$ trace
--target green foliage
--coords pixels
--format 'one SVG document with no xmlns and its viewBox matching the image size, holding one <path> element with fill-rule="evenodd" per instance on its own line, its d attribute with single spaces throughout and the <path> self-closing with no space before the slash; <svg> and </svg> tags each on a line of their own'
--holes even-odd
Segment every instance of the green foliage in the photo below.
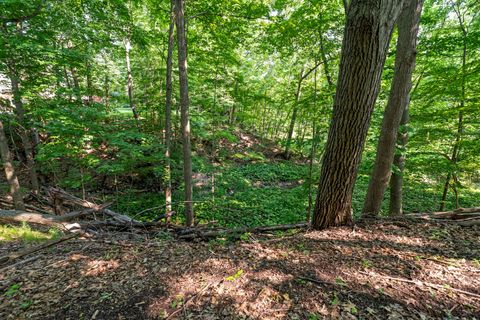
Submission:
<svg viewBox="0 0 480 320">
<path fill-rule="evenodd" d="M 20 240 L 24 242 L 35 242 L 49 240 L 58 238 L 60 236 L 60 232 L 56 229 L 50 229 L 46 232 L 42 232 L 30 229 L 32 228 L 26 223 L 24 223 L 20 226 L 0 225 L 0 242 L 15 241 Z"/>
<path fill-rule="evenodd" d="M 364 269 L 368 269 L 372 267 L 373 266 L 373 262 L 367 259 L 363 259 L 362 261 L 362 265 Z"/>
<path fill-rule="evenodd" d="M 216 220 L 219 225 L 234 227 L 296 222 L 304 220 L 310 185 L 314 193 L 320 169 L 319 162 L 329 128 L 345 19 L 342 1 L 215 1 L 199 0 L 186 3 L 186 15 L 191 18 L 188 23 L 190 112 L 193 149 L 193 170 L 196 177 L 194 194 L 196 215 L 201 222 Z M 2 103 L 2 117 L 10 130 L 8 134 L 18 162 L 24 160 L 19 130 L 34 128 L 40 140 L 35 147 L 35 160 L 45 184 L 98 195 L 100 190 L 105 193 L 104 200 L 113 200 L 115 210 L 146 220 L 153 220 L 164 211 L 165 150 L 163 141 L 167 37 L 170 5 L 169 1 L 75 1 L 8 0 L 0 3 L 0 9 L 3 28 L 0 32 L 0 74 L 8 80 L 19 80 L 19 91 L 13 94 L 25 107 L 26 122 L 21 124 L 10 110 L 10 103 Z M 480 127 L 477 120 L 479 100 L 480 60 L 478 56 L 480 38 L 479 5 L 473 0 L 427 0 L 424 7 L 411 102 L 411 122 L 400 130 L 409 133 L 410 141 L 406 149 L 396 151 L 406 155 L 407 165 L 404 175 L 404 211 L 437 211 L 447 174 L 456 175 L 459 181 L 454 184 L 462 207 L 478 206 L 480 178 Z M 353 197 L 354 216 L 360 214 L 374 161 L 376 144 L 392 79 L 395 52 L 392 40 L 376 109 L 374 113 Z M 178 73 L 174 72 L 172 125 L 174 134 L 171 166 L 174 206 L 178 221 L 182 222 L 183 177 L 178 88 Z M 133 118 L 126 89 L 125 41 L 126 37 L 132 44 L 130 53 L 133 81 L 133 101 L 140 113 L 139 128 Z M 278 155 L 284 145 L 294 106 L 298 109 L 291 148 L 293 155 L 292 161 L 280 162 Z M 316 150 L 312 178 L 306 159 L 315 144 Z M 455 195 L 448 192 L 447 209 L 455 206 Z M 298 83 L 301 70 L 312 72 Z M 387 214 L 388 194 L 382 207 L 382 213 Z M 453 161 L 452 154 L 456 147 L 460 151 Z M 463 118 L 462 129 L 458 130 L 460 114 Z M 299 84 L 301 93 L 297 101 L 295 95 Z"/>
<path fill-rule="evenodd" d="M 6 290 L 5 295 L 7 298 L 11 298 L 13 297 L 19 292 L 20 288 L 20 284 L 16 283 L 14 284 L 13 284 Z"/>
</svg>

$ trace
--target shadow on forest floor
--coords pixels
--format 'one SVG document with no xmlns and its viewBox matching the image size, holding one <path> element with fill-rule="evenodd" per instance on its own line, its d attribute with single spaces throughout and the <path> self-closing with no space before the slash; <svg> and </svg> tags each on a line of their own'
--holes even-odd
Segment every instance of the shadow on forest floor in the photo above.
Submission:
<svg viewBox="0 0 480 320">
<path fill-rule="evenodd" d="M 322 318 L 363 319 L 413 319 L 474 317 L 480 315 L 480 229 L 476 228 L 465 228 L 417 223 L 407 224 L 387 220 L 357 227 L 354 232 L 348 228 L 338 228 L 320 232 L 312 231 L 259 239 L 251 236 L 249 241 L 223 244 L 219 241 L 192 243 L 155 239 L 141 240 L 128 233 L 109 234 L 107 238 L 80 239 L 64 243 L 41 254 L 33 261 L 1 271 L 0 285 L 3 289 L 0 315 L 2 319 L 32 318 L 37 319 L 161 319 L 166 317 L 184 319 L 318 319 Z M 3 244 L 2 252 L 19 244 Z"/>
</svg>

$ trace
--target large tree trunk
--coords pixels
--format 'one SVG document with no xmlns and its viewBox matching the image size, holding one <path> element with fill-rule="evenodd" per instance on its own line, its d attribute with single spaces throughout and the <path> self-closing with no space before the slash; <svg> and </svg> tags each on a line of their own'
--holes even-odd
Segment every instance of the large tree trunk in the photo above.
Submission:
<svg viewBox="0 0 480 320">
<path fill-rule="evenodd" d="M 17 210 L 26 210 L 23 202 L 23 196 L 21 192 L 19 183 L 12 162 L 12 158 L 9 150 L 8 143 L 4 130 L 2 121 L 0 119 L 0 154 L 3 164 L 6 176 L 7 181 L 10 187 L 10 192 L 12 196 L 13 200 L 14 208 Z"/>
<path fill-rule="evenodd" d="M 409 101 L 409 95 L 412 85 L 412 75 L 415 67 L 417 38 L 420 18 L 423 4 L 423 0 L 411 0 L 409 4 L 405 6 L 398 20 L 398 37 L 396 51 L 395 69 L 388 103 L 384 113 L 380 137 L 378 142 L 375 162 L 364 204 L 363 211 L 363 215 L 378 215 L 381 209 L 382 200 L 390 179 L 394 157 L 398 130 L 402 115 Z"/>
<path fill-rule="evenodd" d="M 389 211 L 390 215 L 399 215 L 403 214 L 403 175 L 405 166 L 406 156 L 405 158 L 406 147 L 408 140 L 408 131 L 406 127 L 409 121 L 409 108 L 408 103 L 405 107 L 400 124 L 400 128 L 397 135 L 397 142 L 400 152 L 396 152 L 394 157 L 393 164 L 396 168 L 393 172 L 390 181 L 390 194 Z"/>
<path fill-rule="evenodd" d="M 172 203 L 171 168 L 171 115 L 172 93 L 172 80 L 173 58 L 174 36 L 175 17 L 174 10 L 174 0 L 171 0 L 171 11 L 169 31 L 168 41 L 167 58 L 166 81 L 166 94 L 165 117 L 165 156 L 166 160 L 165 173 L 165 181 L 166 179 L 165 188 L 166 212 L 167 214 L 172 211 L 171 201 Z"/>
<path fill-rule="evenodd" d="M 25 118 L 25 111 L 21 97 L 19 85 L 19 78 L 17 74 L 11 74 L 10 77 L 12 89 L 13 97 L 13 103 L 15 107 L 15 112 L 19 123 L 21 127 L 19 131 L 25 153 L 26 160 L 26 164 L 28 168 L 30 181 L 30 186 L 34 193 L 38 193 L 39 189 L 39 185 L 38 176 L 34 159 L 34 155 L 33 150 L 29 127 Z"/>
<path fill-rule="evenodd" d="M 379 91 L 382 72 L 394 25 L 403 6 L 403 0 L 353 0 L 349 6 L 342 48 L 342 54 L 333 111 L 333 116 L 329 132 L 320 178 L 312 226 L 316 229 L 322 229 L 333 226 L 352 224 L 352 194 L 362 153 L 374 106 Z"/>
<path fill-rule="evenodd" d="M 189 226 L 193 225 L 194 216 L 192 199 L 193 197 L 192 172 L 191 153 L 191 137 L 189 117 L 189 96 L 188 87 L 187 64 L 187 49 L 184 12 L 184 0 L 175 0 L 176 2 L 175 8 L 176 14 L 177 37 L 178 45 L 178 59 L 179 71 L 180 89 L 181 111 L 182 138 L 183 142 L 184 173 L 185 191 L 185 207 L 186 225 Z"/>
<path fill-rule="evenodd" d="M 134 101 L 133 90 L 133 78 L 131 69 L 130 56 L 131 45 L 130 41 L 129 36 L 124 39 L 125 51 L 125 55 L 127 71 L 127 89 L 129 100 L 130 107 L 132 111 L 137 127 L 140 128 L 139 115 Z"/>
</svg>

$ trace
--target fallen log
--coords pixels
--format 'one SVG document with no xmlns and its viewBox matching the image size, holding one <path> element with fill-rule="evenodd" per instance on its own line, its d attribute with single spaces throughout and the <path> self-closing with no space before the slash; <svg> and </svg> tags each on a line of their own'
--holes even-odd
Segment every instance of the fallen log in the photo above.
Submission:
<svg viewBox="0 0 480 320">
<path fill-rule="evenodd" d="M 133 223 L 126 223 L 115 221 L 105 221 L 91 220 L 89 221 L 81 221 L 66 225 L 67 230 L 84 229 L 82 230 L 90 229 L 94 229 L 111 227 L 118 230 L 127 230 L 135 228 L 140 229 L 144 228 L 145 230 L 150 228 L 159 226 L 160 224 L 156 222 L 146 222 L 131 224 Z"/>
<path fill-rule="evenodd" d="M 46 214 L 50 214 L 52 213 L 45 210 L 44 210 L 35 206 L 24 203 L 25 208 L 33 211 L 42 213 Z M 9 202 L 2 199 L 0 199 L 0 203 L 4 205 L 7 205 L 8 207 L 13 209 L 14 208 L 13 204 Z"/>
<path fill-rule="evenodd" d="M 465 213 L 445 212 L 437 212 L 439 213 L 435 213 L 413 214 L 408 214 L 404 216 L 409 217 L 410 217 L 428 220 L 431 219 L 442 219 L 449 220 L 447 219 L 456 220 L 472 217 L 480 217 L 480 212 Z"/>
<path fill-rule="evenodd" d="M 475 218 L 471 218 L 459 220 L 455 220 L 455 223 L 459 224 L 457 225 L 468 227 L 473 226 L 480 225 L 480 218 L 478 217 L 473 217 Z"/>
<path fill-rule="evenodd" d="M 9 223 L 22 222 L 38 224 L 56 227 L 63 230 L 73 231 L 80 229 L 112 227 L 118 229 L 145 228 L 145 229 L 159 226 L 162 222 L 130 222 L 108 221 L 86 220 L 70 223 L 75 219 L 92 214 L 98 210 L 94 209 L 87 209 L 85 210 L 77 211 L 66 214 L 62 216 L 51 215 L 12 210 L 0 210 L 0 223 Z"/>
<path fill-rule="evenodd" d="M 94 208 L 75 211 L 57 217 L 57 220 L 60 221 L 65 222 L 69 222 L 73 220 L 78 218 L 87 216 L 105 209 L 107 207 L 111 205 L 111 203 L 105 203 L 107 204 L 100 205 L 99 208 Z"/>
<path fill-rule="evenodd" d="M 12 210 L 0 210 L 0 223 L 9 223 L 22 222 L 40 224 L 44 225 L 60 227 L 65 225 L 65 223 L 70 222 L 78 218 L 87 216 L 97 211 L 96 209 L 86 209 L 84 210 L 74 211 L 61 216 L 58 216 L 50 214 L 44 214 L 28 212 L 24 211 Z M 108 204 L 103 205 L 108 207 Z"/>
<path fill-rule="evenodd" d="M 143 223 L 139 221 L 133 219 L 125 215 L 120 214 L 96 204 L 86 200 L 81 199 L 64 191 L 64 190 L 57 188 L 48 188 L 48 192 L 51 196 L 53 198 L 61 199 L 64 203 L 68 203 L 72 205 L 75 205 L 89 209 L 94 209 L 97 211 L 102 212 L 108 216 L 119 222 L 127 223 L 132 224 L 138 224 L 142 225 Z"/>
<path fill-rule="evenodd" d="M 461 208 L 454 210 L 454 212 L 459 213 L 479 213 L 480 215 L 480 207 L 474 207 L 470 208 Z"/>
<path fill-rule="evenodd" d="M 192 228 L 180 230 L 177 234 L 179 239 L 188 240 L 197 239 L 195 238 L 204 239 L 209 239 L 221 236 L 239 236 L 245 233 L 260 233 L 272 231 L 307 228 L 309 225 L 306 221 L 301 223 L 293 224 L 278 225 L 248 228 L 248 227 L 243 228 L 229 229 L 198 230 L 196 228 Z"/>
<path fill-rule="evenodd" d="M 405 217 L 408 218 L 418 219 L 429 220 L 442 223 L 445 222 L 454 222 L 460 225 L 464 226 L 477 225 L 476 220 L 480 219 L 480 207 L 476 207 L 472 208 L 461 208 L 451 211 L 434 212 L 428 213 L 424 213 L 406 214 Z"/>
<path fill-rule="evenodd" d="M 20 222 L 33 223 L 51 226 L 61 227 L 63 226 L 62 221 L 58 220 L 59 216 L 43 214 L 27 212 L 23 211 L 11 210 L 0 210 L 0 223 L 11 223 Z"/>
</svg>

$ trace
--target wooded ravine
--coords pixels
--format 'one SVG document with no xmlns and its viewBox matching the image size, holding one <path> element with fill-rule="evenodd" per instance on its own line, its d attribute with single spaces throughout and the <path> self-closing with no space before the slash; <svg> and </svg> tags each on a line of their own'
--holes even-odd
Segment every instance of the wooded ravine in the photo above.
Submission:
<svg viewBox="0 0 480 320">
<path fill-rule="evenodd" d="M 0 162 L 0 319 L 480 319 L 480 61 L 480 1 L 474 0 L 164 0 L 0 0 Z"/>
</svg>

